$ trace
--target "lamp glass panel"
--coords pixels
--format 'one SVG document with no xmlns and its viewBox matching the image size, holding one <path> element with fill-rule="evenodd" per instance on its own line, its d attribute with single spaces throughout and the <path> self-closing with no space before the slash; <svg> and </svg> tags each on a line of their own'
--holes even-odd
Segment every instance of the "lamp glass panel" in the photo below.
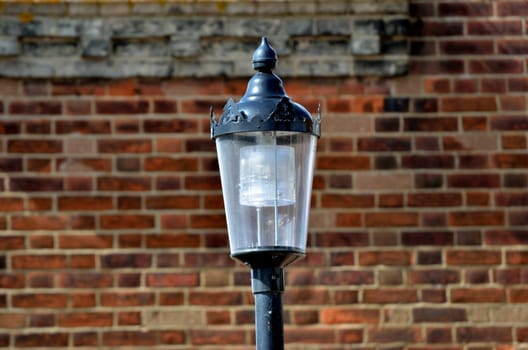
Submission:
<svg viewBox="0 0 528 350">
<path fill-rule="evenodd" d="M 255 249 L 291 248 L 305 252 L 306 241 L 316 142 L 317 138 L 307 133 L 273 131 L 259 132 L 234 133 L 217 137 L 216 141 L 231 252 L 233 254 Z"/>
<path fill-rule="evenodd" d="M 240 204 L 249 206 L 260 207 L 267 207 L 293 205 L 295 202 L 295 161 L 294 148 L 289 146 L 265 145 L 243 146 L 240 151 Z"/>
</svg>

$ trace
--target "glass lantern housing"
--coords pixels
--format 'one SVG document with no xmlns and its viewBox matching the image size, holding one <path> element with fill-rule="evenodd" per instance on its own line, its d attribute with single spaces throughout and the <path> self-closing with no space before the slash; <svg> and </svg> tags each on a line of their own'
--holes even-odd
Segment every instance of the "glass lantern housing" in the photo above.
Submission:
<svg viewBox="0 0 528 350">
<path fill-rule="evenodd" d="M 284 90 L 281 80 L 271 70 L 276 64 L 276 54 L 264 37 L 253 57 L 253 65 L 258 71 L 249 82 L 246 93 L 238 103 L 229 100 L 218 123 L 211 117 L 211 133 L 216 142 L 231 253 L 232 257 L 252 266 L 285 266 L 305 254 L 316 144 L 319 136 L 319 117 L 314 121 L 304 107 L 290 100 Z"/>
</svg>

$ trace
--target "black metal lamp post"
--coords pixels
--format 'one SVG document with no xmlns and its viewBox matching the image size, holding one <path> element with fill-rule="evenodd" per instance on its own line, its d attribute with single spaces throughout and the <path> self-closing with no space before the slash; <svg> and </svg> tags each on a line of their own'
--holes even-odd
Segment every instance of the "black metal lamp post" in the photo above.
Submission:
<svg viewBox="0 0 528 350">
<path fill-rule="evenodd" d="M 249 81 L 246 92 L 237 104 L 231 98 L 224 107 L 224 112 L 217 123 L 211 112 L 211 136 L 216 142 L 232 257 L 251 267 L 252 291 L 255 297 L 256 350 L 282 350 L 284 346 L 282 308 L 282 294 L 284 290 L 283 268 L 305 254 L 308 220 L 316 145 L 320 132 L 320 113 L 314 121 L 309 112 L 299 104 L 292 101 L 286 94 L 281 79 L 272 72 L 277 62 L 277 53 L 263 37 L 262 42 L 253 55 L 253 68 L 258 71 Z"/>
</svg>

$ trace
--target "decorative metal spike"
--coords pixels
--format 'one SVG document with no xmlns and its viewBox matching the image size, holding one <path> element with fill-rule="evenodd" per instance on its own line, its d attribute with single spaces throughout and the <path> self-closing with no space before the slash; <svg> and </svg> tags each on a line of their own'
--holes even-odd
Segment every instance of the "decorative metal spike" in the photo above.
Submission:
<svg viewBox="0 0 528 350">
<path fill-rule="evenodd" d="M 316 136 L 320 137 L 321 131 L 321 107 L 320 102 L 318 105 L 317 116 L 313 124 L 313 132 Z"/>
<path fill-rule="evenodd" d="M 210 106 L 210 127 L 211 139 L 214 139 L 214 132 L 217 124 L 215 118 L 213 111 L 213 106 Z"/>
</svg>

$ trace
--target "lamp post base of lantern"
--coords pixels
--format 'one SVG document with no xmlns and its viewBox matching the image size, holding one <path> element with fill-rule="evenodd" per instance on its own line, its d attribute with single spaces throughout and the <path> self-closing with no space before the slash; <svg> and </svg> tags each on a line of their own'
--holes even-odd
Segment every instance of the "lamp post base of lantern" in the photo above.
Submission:
<svg viewBox="0 0 528 350">
<path fill-rule="evenodd" d="M 249 266 L 254 269 L 259 268 L 272 266 L 275 267 L 284 267 L 305 256 L 305 252 L 294 247 L 272 246 L 265 246 L 261 247 L 232 251 L 231 257 Z"/>
<path fill-rule="evenodd" d="M 282 294 L 284 291 L 284 273 L 282 267 L 270 267 L 268 268 L 252 268 L 251 273 L 251 278 L 252 290 L 255 300 L 255 316 L 256 350 L 284 350 L 284 344 L 283 318 L 282 303 Z"/>
</svg>

